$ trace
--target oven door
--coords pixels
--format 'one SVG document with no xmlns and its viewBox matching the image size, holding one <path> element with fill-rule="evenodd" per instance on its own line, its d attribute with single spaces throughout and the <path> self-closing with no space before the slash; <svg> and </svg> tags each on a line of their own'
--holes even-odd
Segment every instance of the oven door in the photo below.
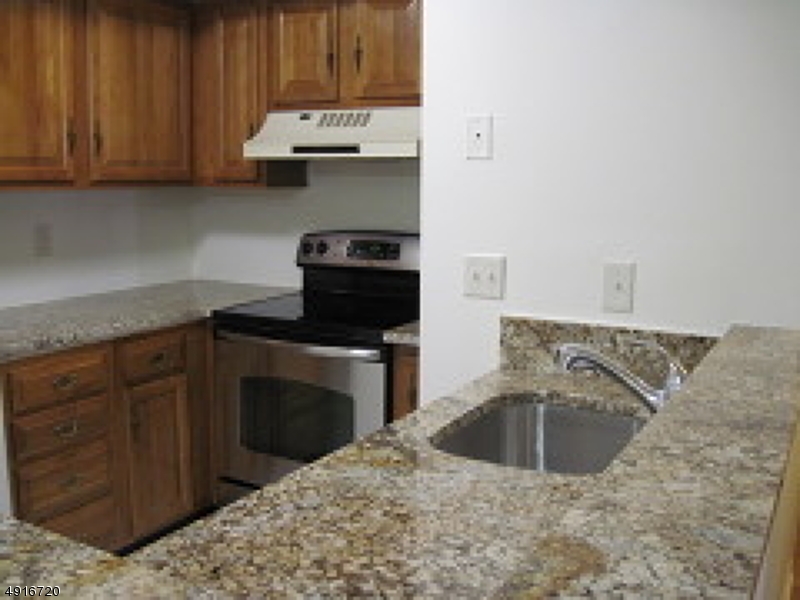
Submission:
<svg viewBox="0 0 800 600">
<path fill-rule="evenodd" d="M 220 503 L 225 503 L 251 490 L 277 480 L 292 471 L 364 435 L 380 429 L 386 422 L 387 372 L 386 350 L 379 348 L 357 348 L 322 346 L 269 339 L 224 331 L 217 331 L 215 346 L 217 416 L 215 430 L 219 479 L 217 498 Z"/>
</svg>

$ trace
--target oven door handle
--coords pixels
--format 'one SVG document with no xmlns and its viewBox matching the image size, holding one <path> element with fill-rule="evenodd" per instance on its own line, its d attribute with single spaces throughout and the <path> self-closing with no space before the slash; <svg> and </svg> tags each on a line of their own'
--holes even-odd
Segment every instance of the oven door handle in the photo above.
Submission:
<svg viewBox="0 0 800 600">
<path fill-rule="evenodd" d="M 367 362 L 382 362 L 382 353 L 379 349 L 367 348 L 355 348 L 332 346 L 327 346 L 290 342 L 224 331 L 217 331 L 218 338 L 229 341 L 253 343 L 272 347 L 290 349 L 306 355 L 322 358 L 356 360 Z"/>
</svg>

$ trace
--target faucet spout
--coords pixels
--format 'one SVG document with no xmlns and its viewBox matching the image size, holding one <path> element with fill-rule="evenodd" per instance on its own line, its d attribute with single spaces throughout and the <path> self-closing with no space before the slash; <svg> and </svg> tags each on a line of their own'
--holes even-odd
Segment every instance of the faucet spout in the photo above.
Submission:
<svg viewBox="0 0 800 600">
<path fill-rule="evenodd" d="M 620 364 L 587 345 L 576 343 L 564 343 L 557 346 L 555 350 L 555 362 L 567 371 L 590 370 L 602 372 L 623 384 L 635 394 L 639 400 L 643 402 L 650 411 L 654 413 L 663 407 L 671 394 L 679 389 L 686 376 L 686 371 L 678 362 L 670 357 L 662 347 L 654 342 L 635 342 L 639 345 L 653 346 L 669 360 L 669 372 L 663 388 L 657 388 L 652 386 Z"/>
</svg>

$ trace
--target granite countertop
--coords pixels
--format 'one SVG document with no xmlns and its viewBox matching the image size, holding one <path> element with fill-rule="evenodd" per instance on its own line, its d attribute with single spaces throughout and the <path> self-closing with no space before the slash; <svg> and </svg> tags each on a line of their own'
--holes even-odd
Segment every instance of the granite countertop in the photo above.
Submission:
<svg viewBox="0 0 800 600">
<path fill-rule="evenodd" d="M 104 341 L 160 328 L 183 324 L 208 317 L 212 310 L 240 303 L 296 291 L 286 288 L 201 280 L 192 280 L 139 287 L 118 291 L 88 295 L 43 303 L 0 309 L 0 363 L 90 343 Z"/>
<path fill-rule="evenodd" d="M 588 476 L 544 474 L 462 459 L 435 450 L 427 439 L 452 421 L 492 403 L 509 401 L 517 394 L 537 393 L 571 404 L 590 404 L 628 413 L 641 410 L 637 402 L 618 386 L 596 378 L 570 375 L 536 375 L 507 369 L 490 373 L 451 396 L 429 403 L 408 417 L 170 535 L 124 559 L 113 558 L 8 518 L 4 521 L 0 560 L 3 582 L 49 585 L 90 597 L 113 593 L 146 597 L 407 597 L 428 598 L 607 597 L 676 597 L 747 598 L 753 587 L 793 431 L 800 391 L 800 332 L 735 326 L 705 357 L 682 390 L 652 419 L 604 473 Z"/>
<path fill-rule="evenodd" d="M 388 344 L 411 346 L 418 347 L 420 333 L 419 326 L 419 322 L 416 321 L 393 329 L 384 333 L 384 342 Z"/>
</svg>

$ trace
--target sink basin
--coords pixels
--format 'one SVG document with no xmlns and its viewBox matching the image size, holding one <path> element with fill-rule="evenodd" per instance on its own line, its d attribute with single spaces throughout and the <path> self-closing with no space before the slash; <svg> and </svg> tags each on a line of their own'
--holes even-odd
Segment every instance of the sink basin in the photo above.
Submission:
<svg viewBox="0 0 800 600">
<path fill-rule="evenodd" d="M 431 437 L 431 444 L 444 452 L 468 458 L 544 472 L 575 474 L 587 474 L 601 472 L 630 441 L 647 421 L 638 417 L 544 402 L 539 397 L 524 397 L 521 401 L 499 405 L 462 424 L 446 428 Z"/>
</svg>

